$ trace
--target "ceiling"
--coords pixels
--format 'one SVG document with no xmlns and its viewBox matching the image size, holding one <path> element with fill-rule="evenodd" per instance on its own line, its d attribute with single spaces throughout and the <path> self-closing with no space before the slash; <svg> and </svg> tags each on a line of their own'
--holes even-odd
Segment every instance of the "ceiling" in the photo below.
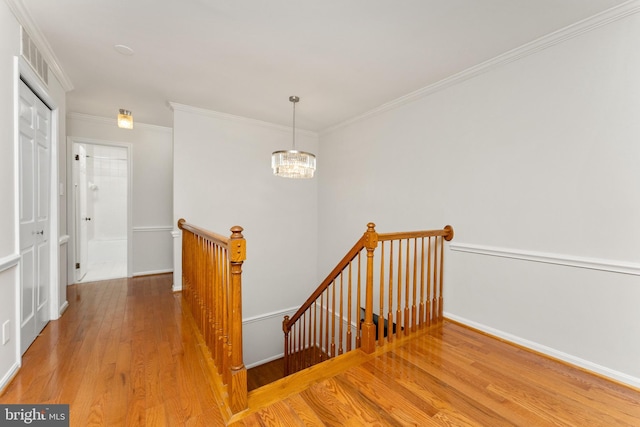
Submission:
<svg viewBox="0 0 640 427">
<path fill-rule="evenodd" d="M 67 95 L 67 111 L 114 118 L 119 108 L 132 110 L 136 122 L 172 127 L 172 113 L 168 103 L 173 102 L 284 125 L 291 125 L 290 95 L 301 96 L 296 108 L 297 127 L 314 131 L 322 131 L 571 24 L 625 2 L 621 0 L 317 0 L 89 0 L 10 0 L 22 4 L 48 42 L 74 88 Z M 118 52 L 113 47 L 120 44 L 130 47 L 135 53 L 129 57 Z"/>
</svg>

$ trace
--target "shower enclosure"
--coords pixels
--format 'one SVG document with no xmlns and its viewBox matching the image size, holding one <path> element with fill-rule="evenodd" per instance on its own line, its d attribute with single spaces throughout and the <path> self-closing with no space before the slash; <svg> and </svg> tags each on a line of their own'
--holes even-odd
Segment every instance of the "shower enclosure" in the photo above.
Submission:
<svg viewBox="0 0 640 427">
<path fill-rule="evenodd" d="M 84 282 L 126 277 L 128 273 L 128 228 L 129 152 L 128 147 L 74 142 L 73 147 L 73 179 L 75 226 L 75 282 Z"/>
</svg>

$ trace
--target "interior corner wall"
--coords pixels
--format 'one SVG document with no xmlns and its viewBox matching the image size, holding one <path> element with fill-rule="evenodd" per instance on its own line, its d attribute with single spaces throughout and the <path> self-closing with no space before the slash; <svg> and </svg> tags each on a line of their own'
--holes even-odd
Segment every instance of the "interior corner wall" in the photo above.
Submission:
<svg viewBox="0 0 640 427">
<path fill-rule="evenodd" d="M 449 317 L 627 383 L 640 387 L 640 276 L 640 166 L 640 14 L 634 14 L 582 34 L 396 108 L 348 124 L 320 135 L 320 154 L 326 171 L 319 178 L 319 271 L 325 271 L 337 262 L 335 253 L 344 253 L 344 236 L 374 221 L 379 232 L 434 228 L 450 224 L 456 229 L 452 246 L 486 248 L 484 252 L 447 251 L 445 309 Z M 511 257 L 523 253 L 537 255 L 528 259 Z"/>
<path fill-rule="evenodd" d="M 131 178 L 133 193 L 132 199 L 133 257 L 132 271 L 134 276 L 169 272 L 173 271 L 172 207 L 173 203 L 173 151 L 172 128 L 136 123 L 133 130 L 121 129 L 117 127 L 115 118 L 105 118 L 73 113 L 67 116 L 67 128 L 69 137 L 78 140 L 130 143 L 132 148 L 131 158 L 133 173 Z M 69 251 L 69 263 L 73 262 L 73 252 Z"/>
<path fill-rule="evenodd" d="M 182 217 L 188 222 L 226 236 L 230 235 L 230 228 L 235 225 L 242 225 L 247 247 L 247 257 L 243 267 L 243 319 L 250 320 L 244 330 L 244 363 L 249 366 L 282 353 L 282 318 L 291 308 L 300 306 L 318 284 L 316 280 L 317 234 L 317 180 L 294 180 L 275 177 L 271 169 L 271 152 L 290 147 L 291 129 L 252 120 L 227 116 L 196 109 L 177 106 L 174 110 L 174 224 Z M 317 152 L 317 135 L 298 130 L 296 141 L 301 150 Z"/>
</svg>

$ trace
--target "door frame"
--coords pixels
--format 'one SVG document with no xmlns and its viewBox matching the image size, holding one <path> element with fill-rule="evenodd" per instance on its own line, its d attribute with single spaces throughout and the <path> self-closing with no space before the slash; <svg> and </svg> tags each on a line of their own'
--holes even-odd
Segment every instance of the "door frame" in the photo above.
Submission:
<svg viewBox="0 0 640 427">
<path fill-rule="evenodd" d="M 59 211 L 61 191 L 58 183 L 59 177 L 59 129 L 60 111 L 59 106 L 28 63 L 22 57 L 14 56 L 14 180 L 15 184 L 14 201 L 15 209 L 14 213 L 15 253 L 20 257 L 20 196 L 19 129 L 19 102 L 20 80 L 24 81 L 34 94 L 40 98 L 51 111 L 51 140 L 50 173 L 49 181 L 50 189 L 50 229 L 49 252 L 50 283 L 49 292 L 49 320 L 59 319 L 62 311 L 60 293 L 60 248 Z M 16 341 L 21 342 L 20 320 L 21 314 L 20 289 L 21 285 L 21 278 L 19 274 L 16 283 L 15 294 L 16 320 L 14 326 Z M 16 345 L 17 359 L 21 362 L 21 354 L 20 345 Z"/>
<path fill-rule="evenodd" d="M 69 177 L 68 182 L 69 206 L 73 213 L 67 215 L 71 219 L 70 226 L 72 253 L 69 264 L 70 277 L 74 278 L 71 283 L 75 283 L 75 263 L 78 256 L 77 252 L 76 237 L 77 228 L 75 211 L 72 211 L 76 205 L 76 199 L 75 192 L 73 188 L 75 178 L 73 174 L 74 151 L 73 148 L 76 143 L 82 144 L 99 145 L 124 148 L 127 150 L 127 227 L 127 277 L 133 277 L 133 171 L 132 144 L 130 143 L 104 140 L 72 136 L 67 136 L 67 143 L 68 175 Z"/>
</svg>

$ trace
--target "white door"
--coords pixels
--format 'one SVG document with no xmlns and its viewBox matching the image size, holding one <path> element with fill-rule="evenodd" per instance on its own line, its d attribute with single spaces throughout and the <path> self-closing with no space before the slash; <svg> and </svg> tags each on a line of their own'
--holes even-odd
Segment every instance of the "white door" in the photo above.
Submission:
<svg viewBox="0 0 640 427">
<path fill-rule="evenodd" d="M 51 126 L 51 111 L 21 80 L 20 85 L 19 116 L 20 218 L 21 285 L 20 295 L 21 299 L 21 352 L 24 353 L 50 319 L 49 306 L 50 272 L 50 198 Z"/>
<path fill-rule="evenodd" d="M 87 208 L 88 203 L 87 198 L 88 179 L 87 174 L 86 147 L 82 144 L 74 143 L 73 151 L 74 151 L 73 171 L 74 183 L 75 222 L 76 226 L 76 271 L 75 280 L 78 282 L 82 280 L 86 274 L 87 270 L 88 256 L 88 238 L 87 221 L 90 220 L 88 215 Z"/>
</svg>

